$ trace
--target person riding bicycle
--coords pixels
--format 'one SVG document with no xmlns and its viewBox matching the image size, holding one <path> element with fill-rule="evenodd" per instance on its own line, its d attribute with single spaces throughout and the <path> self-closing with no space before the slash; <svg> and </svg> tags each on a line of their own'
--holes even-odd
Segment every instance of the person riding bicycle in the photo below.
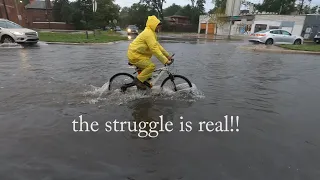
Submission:
<svg viewBox="0 0 320 180">
<path fill-rule="evenodd" d="M 167 51 L 161 46 L 157 40 L 156 32 L 158 32 L 162 25 L 161 21 L 157 17 L 153 15 L 154 16 L 148 16 L 145 29 L 131 42 L 128 48 L 127 56 L 131 64 L 142 70 L 134 80 L 134 82 L 138 89 L 146 90 L 146 86 L 151 87 L 153 86 L 148 81 L 152 74 L 155 69 L 155 64 L 151 60 L 152 55 L 155 55 L 159 61 L 160 61 L 165 65 L 171 65 L 172 61 L 171 57 Z"/>
</svg>

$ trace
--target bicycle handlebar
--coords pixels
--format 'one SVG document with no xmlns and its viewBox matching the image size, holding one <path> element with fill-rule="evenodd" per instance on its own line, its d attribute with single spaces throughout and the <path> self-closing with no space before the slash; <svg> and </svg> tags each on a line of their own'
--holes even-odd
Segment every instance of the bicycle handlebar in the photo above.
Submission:
<svg viewBox="0 0 320 180">
<path fill-rule="evenodd" d="M 167 64 L 164 66 L 171 66 L 169 65 L 173 64 L 174 60 L 173 58 L 175 54 L 174 53 L 171 57 L 171 64 L 167 65 Z"/>
</svg>

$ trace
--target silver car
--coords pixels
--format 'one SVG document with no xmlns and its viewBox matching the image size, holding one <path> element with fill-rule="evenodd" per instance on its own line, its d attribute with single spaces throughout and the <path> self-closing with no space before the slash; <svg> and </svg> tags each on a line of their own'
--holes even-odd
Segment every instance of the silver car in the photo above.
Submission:
<svg viewBox="0 0 320 180">
<path fill-rule="evenodd" d="M 36 44 L 39 40 L 38 33 L 35 31 L 30 29 L 24 28 L 17 24 L 8 20 L 4 19 L 0 19 L 0 43 L 17 43 L 22 44 L 20 43 Z"/>
<path fill-rule="evenodd" d="M 304 40 L 301 36 L 296 35 L 292 35 L 292 34 L 285 30 L 279 29 L 271 29 L 269 30 L 265 30 L 254 33 L 249 36 L 249 42 L 259 43 L 268 44 L 266 45 L 279 44 L 303 44 Z"/>
</svg>

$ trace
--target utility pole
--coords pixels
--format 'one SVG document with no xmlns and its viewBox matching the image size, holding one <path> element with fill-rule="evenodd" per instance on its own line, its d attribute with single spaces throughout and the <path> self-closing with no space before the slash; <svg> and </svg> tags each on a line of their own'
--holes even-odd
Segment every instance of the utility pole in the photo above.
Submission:
<svg viewBox="0 0 320 180">
<path fill-rule="evenodd" d="M 20 20 L 20 16 L 19 11 L 18 7 L 19 8 L 17 5 L 17 0 L 14 0 L 16 10 L 17 14 L 18 20 L 19 23 L 17 24 L 21 25 Z"/>
<path fill-rule="evenodd" d="M 48 1 L 51 5 L 51 1 L 49 0 L 45 0 L 46 13 L 46 17 L 48 21 L 49 29 L 51 29 L 50 24 L 50 22 L 48 12 L 48 6 L 47 8 Z"/>
<path fill-rule="evenodd" d="M 228 38 L 230 41 L 231 37 L 230 38 L 231 31 L 232 19 L 234 11 L 234 8 L 235 0 L 233 0 L 232 8 L 230 20 L 229 31 Z"/>
<path fill-rule="evenodd" d="M 9 18 L 6 5 L 5 2 L 5 0 L 3 0 L 4 9 L 8 20 L 9 20 Z"/>
</svg>

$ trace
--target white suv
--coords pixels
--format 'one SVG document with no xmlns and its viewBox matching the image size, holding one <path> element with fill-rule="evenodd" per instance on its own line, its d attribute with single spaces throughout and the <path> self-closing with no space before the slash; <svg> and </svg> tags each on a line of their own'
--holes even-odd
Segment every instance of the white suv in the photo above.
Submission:
<svg viewBox="0 0 320 180">
<path fill-rule="evenodd" d="M 38 33 L 35 31 L 30 29 L 24 28 L 17 24 L 6 19 L 1 19 L 0 17 L 0 43 L 21 43 L 36 44 L 39 40 Z"/>
</svg>

